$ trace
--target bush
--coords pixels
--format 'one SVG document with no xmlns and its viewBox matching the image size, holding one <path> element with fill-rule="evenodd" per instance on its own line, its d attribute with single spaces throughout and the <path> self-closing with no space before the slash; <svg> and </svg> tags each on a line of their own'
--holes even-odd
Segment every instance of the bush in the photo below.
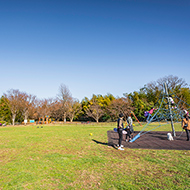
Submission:
<svg viewBox="0 0 190 190">
<path fill-rule="evenodd" d="M 7 122 L 5 121 L 0 121 L 0 126 L 1 126 L 5 123 Z"/>
</svg>

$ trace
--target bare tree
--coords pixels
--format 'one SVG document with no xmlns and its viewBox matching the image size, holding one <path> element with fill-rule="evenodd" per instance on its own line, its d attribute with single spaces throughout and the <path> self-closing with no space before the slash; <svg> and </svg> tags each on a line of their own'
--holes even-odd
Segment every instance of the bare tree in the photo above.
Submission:
<svg viewBox="0 0 190 190">
<path fill-rule="evenodd" d="M 61 109 L 62 105 L 61 102 L 60 102 L 57 100 L 56 100 L 52 103 L 51 108 L 51 116 L 57 121 L 59 121 L 62 117 L 63 113 L 62 115 Z"/>
<path fill-rule="evenodd" d="M 119 117 L 117 116 L 121 113 L 123 113 L 125 117 L 125 120 L 128 114 L 129 116 L 129 114 L 133 109 L 132 104 L 131 106 L 132 102 L 128 99 L 130 98 L 126 98 L 126 97 L 124 98 L 120 98 L 113 100 L 112 101 L 108 107 L 108 111 L 110 114 L 113 120 L 114 120 Z"/>
<path fill-rule="evenodd" d="M 104 115 L 105 111 L 104 111 L 102 106 L 100 106 L 96 99 L 92 99 L 90 103 L 89 107 L 86 108 L 86 113 L 88 116 L 93 118 L 98 123 L 100 118 Z"/>
<path fill-rule="evenodd" d="M 50 116 L 51 110 L 52 100 L 50 97 L 49 99 L 45 99 L 41 100 L 38 101 L 38 115 L 41 119 L 42 117 L 42 122 L 45 123 L 45 117 L 46 119 L 46 123 L 48 123 L 48 121 L 47 121 L 49 114 Z"/>
<path fill-rule="evenodd" d="M 8 93 L 3 95 L 5 96 L 3 97 L 6 97 L 8 101 L 7 100 L 7 105 L 8 105 L 11 111 L 12 117 L 12 123 L 14 127 L 15 124 L 15 119 L 17 115 L 19 112 L 20 111 L 21 111 L 23 99 L 24 98 L 24 94 L 18 90 L 12 89 L 6 92 Z"/>
<path fill-rule="evenodd" d="M 72 123 L 74 118 L 77 114 L 81 113 L 82 106 L 81 105 L 78 100 L 76 100 L 72 99 L 74 100 L 70 101 L 67 115 Z"/>
<path fill-rule="evenodd" d="M 24 120 L 28 121 L 27 120 L 30 113 L 31 115 L 33 111 L 34 113 L 34 106 L 36 98 L 37 97 L 30 94 L 23 93 L 23 98 L 21 104 L 22 108 L 22 112 L 24 116 Z"/>
<path fill-rule="evenodd" d="M 66 121 L 66 117 L 69 109 L 69 105 L 72 100 L 72 96 L 67 86 L 63 84 L 61 84 L 59 88 L 58 99 L 61 103 L 62 105 L 61 110 L 63 114 L 63 119 L 65 123 Z"/>
<path fill-rule="evenodd" d="M 170 75 L 168 76 L 166 76 L 161 78 L 156 81 L 151 82 L 146 85 L 145 85 L 148 89 L 152 89 L 153 91 L 162 90 L 163 88 L 163 84 L 166 83 L 168 87 L 168 89 L 172 89 L 173 90 L 177 88 L 179 89 L 183 87 L 187 87 L 188 85 L 185 81 L 185 80 L 176 76 Z"/>
</svg>

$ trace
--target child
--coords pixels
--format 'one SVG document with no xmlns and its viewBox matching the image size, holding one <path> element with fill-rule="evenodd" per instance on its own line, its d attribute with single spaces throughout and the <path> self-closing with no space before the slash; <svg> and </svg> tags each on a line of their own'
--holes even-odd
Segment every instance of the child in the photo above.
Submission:
<svg viewBox="0 0 190 190">
<path fill-rule="evenodd" d="M 156 110 L 153 106 L 147 113 L 146 111 L 147 115 L 147 122 L 149 122 L 149 120 L 152 116 L 153 111 Z"/>
<path fill-rule="evenodd" d="M 184 108 L 181 110 L 183 110 L 183 114 L 189 116 L 189 115 L 188 111 Z"/>
<path fill-rule="evenodd" d="M 171 95 L 170 94 L 168 98 L 167 96 L 168 102 L 169 102 L 171 103 L 172 109 L 173 107 L 175 104 L 175 103 Z M 175 106 L 175 108 L 176 108 L 176 107 Z"/>
<path fill-rule="evenodd" d="M 130 114 L 127 119 L 127 122 L 128 126 L 126 128 L 127 133 L 126 136 L 126 141 L 127 143 L 127 138 L 129 135 L 129 142 L 131 139 L 131 135 L 134 131 L 133 128 L 133 124 L 132 126 L 133 122 L 133 121 L 131 117 L 131 114 Z"/>
</svg>

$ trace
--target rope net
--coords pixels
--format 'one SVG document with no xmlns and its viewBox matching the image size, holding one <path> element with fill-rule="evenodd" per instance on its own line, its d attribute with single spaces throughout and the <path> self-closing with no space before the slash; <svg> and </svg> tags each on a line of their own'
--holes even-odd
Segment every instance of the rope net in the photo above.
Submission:
<svg viewBox="0 0 190 190">
<path fill-rule="evenodd" d="M 180 123 L 182 120 L 185 114 L 185 110 L 184 112 L 183 107 L 188 113 L 190 110 L 190 105 L 185 102 L 178 97 L 172 90 L 170 94 L 163 93 L 165 91 L 161 92 L 160 97 L 154 107 L 156 110 L 155 114 L 153 115 L 147 123 L 142 129 L 139 133 L 139 134 L 134 137 L 130 142 L 133 142 L 138 138 L 143 135 L 160 127 L 168 124 L 171 122 L 171 118 L 173 123 Z M 156 125 L 149 126 L 155 121 Z M 149 127 L 151 129 L 146 131 L 144 130 Z M 171 101 L 172 99 L 172 103 Z"/>
</svg>

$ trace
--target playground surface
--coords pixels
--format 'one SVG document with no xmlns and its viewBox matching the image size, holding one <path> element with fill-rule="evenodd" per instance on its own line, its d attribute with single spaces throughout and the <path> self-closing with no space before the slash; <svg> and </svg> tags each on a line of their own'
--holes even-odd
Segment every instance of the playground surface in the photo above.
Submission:
<svg viewBox="0 0 190 190">
<path fill-rule="evenodd" d="M 171 141 L 167 140 L 167 131 L 151 131 L 141 136 L 138 139 L 131 143 L 130 142 L 126 142 L 126 135 L 123 135 L 123 138 L 122 145 L 124 145 L 124 147 L 133 149 L 137 148 L 138 149 L 159 149 L 178 150 L 190 150 L 190 141 L 186 141 L 186 132 L 176 132 L 176 138 L 175 136 L 173 141 Z M 107 131 L 108 141 L 108 145 L 111 146 L 115 147 L 117 146 L 119 137 L 117 132 L 113 131 Z M 134 131 L 136 132 L 132 135 L 135 136 L 140 132 L 138 131 Z"/>
</svg>

